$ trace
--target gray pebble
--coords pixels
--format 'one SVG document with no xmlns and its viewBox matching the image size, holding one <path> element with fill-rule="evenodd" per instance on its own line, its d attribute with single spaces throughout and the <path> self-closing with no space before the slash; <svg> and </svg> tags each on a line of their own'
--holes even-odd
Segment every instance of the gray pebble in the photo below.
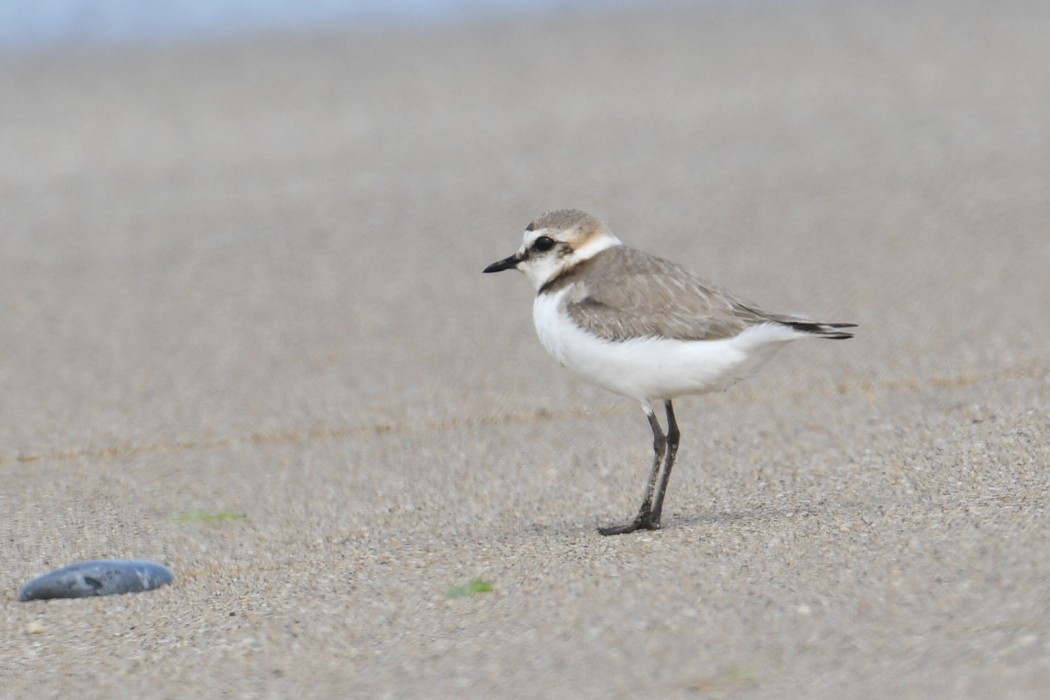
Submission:
<svg viewBox="0 0 1050 700">
<path fill-rule="evenodd" d="M 55 570 L 31 580 L 20 589 L 19 601 L 59 598 L 72 598 L 140 592 L 154 589 L 171 582 L 174 578 L 172 570 L 161 564 L 142 560 L 95 560 L 75 563 Z"/>
</svg>

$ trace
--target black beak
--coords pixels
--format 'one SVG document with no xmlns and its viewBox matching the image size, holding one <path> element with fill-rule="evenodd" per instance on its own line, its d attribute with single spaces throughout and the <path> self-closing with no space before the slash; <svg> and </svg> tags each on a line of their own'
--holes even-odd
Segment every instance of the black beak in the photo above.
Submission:
<svg viewBox="0 0 1050 700">
<path fill-rule="evenodd" d="M 506 270 L 516 268 L 521 261 L 517 256 L 517 253 L 508 257 L 493 263 L 484 268 L 483 273 L 492 273 Z"/>
</svg>

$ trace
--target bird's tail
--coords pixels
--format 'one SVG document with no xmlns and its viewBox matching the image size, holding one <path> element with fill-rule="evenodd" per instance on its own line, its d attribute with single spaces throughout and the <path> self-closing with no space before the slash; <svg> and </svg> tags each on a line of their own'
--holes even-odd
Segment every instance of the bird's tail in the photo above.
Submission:
<svg viewBox="0 0 1050 700">
<path fill-rule="evenodd" d="M 858 324 L 850 323 L 821 323 L 797 319 L 785 319 L 780 322 L 790 327 L 797 331 L 825 339 L 848 339 L 854 337 L 852 333 L 847 332 L 840 330 L 846 328 L 855 328 Z"/>
</svg>

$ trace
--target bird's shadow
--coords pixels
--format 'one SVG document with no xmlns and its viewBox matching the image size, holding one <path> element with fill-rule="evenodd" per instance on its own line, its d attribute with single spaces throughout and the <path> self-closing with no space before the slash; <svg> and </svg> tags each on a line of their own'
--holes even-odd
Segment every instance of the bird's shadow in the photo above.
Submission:
<svg viewBox="0 0 1050 700">
<path fill-rule="evenodd" d="M 769 521 L 778 521 L 800 516 L 815 516 L 828 515 L 843 508 L 823 503 L 814 505 L 803 504 L 768 506 L 761 505 L 735 510 L 728 510 L 688 513 L 673 512 L 663 524 L 663 529 L 674 527 L 694 527 L 708 525 L 730 524 Z"/>
<path fill-rule="evenodd" d="M 743 523 L 788 523 L 803 518 L 837 519 L 846 516 L 853 518 L 868 516 L 875 518 L 882 516 L 887 508 L 887 504 L 874 501 L 846 501 L 821 500 L 814 502 L 808 502 L 777 504 L 759 504 L 739 509 L 688 513 L 674 512 L 664 521 L 662 529 L 683 528 L 694 528 L 707 526 L 732 525 Z"/>
<path fill-rule="evenodd" d="M 673 512 L 666 514 L 660 530 L 639 530 L 628 535 L 648 534 L 652 535 L 672 530 L 734 525 L 743 523 L 784 522 L 801 517 L 836 517 L 844 513 L 855 515 L 861 511 L 880 511 L 878 504 L 855 502 L 835 502 L 821 501 L 814 503 L 759 505 L 730 510 L 724 509 L 715 511 Z M 614 518 L 596 516 L 586 523 L 568 517 L 550 521 L 529 523 L 523 530 L 535 536 L 554 537 L 589 535 L 599 536 L 598 528 L 618 524 Z"/>
</svg>

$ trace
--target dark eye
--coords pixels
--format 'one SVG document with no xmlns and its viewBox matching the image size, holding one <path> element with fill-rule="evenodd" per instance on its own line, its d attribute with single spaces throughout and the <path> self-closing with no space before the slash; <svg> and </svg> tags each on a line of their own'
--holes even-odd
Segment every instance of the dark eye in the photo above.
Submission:
<svg viewBox="0 0 1050 700">
<path fill-rule="evenodd" d="M 541 252 L 545 252 L 554 247 L 555 241 L 547 236 L 539 236 L 534 242 L 532 248 L 537 251 Z"/>
</svg>

